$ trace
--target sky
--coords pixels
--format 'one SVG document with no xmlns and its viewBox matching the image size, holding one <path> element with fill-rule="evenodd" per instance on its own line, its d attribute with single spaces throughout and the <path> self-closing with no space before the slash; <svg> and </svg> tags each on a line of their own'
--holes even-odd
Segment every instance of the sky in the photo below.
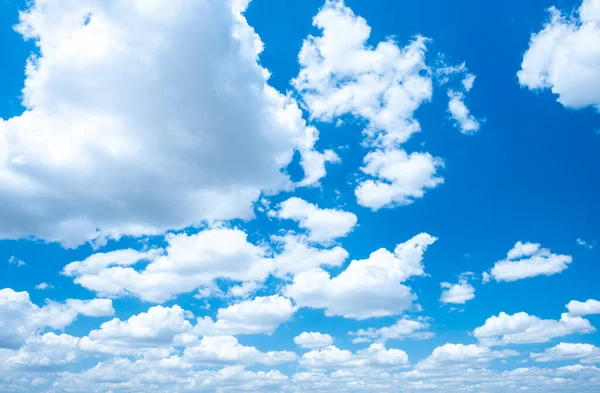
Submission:
<svg viewBox="0 0 600 393">
<path fill-rule="evenodd" d="M 269 0 L 175 1 L 159 0 L 5 0 L 0 3 L 0 303 L 0 392 L 96 393 L 139 392 L 332 392 L 409 393 L 600 392 L 600 275 L 597 220 L 600 216 L 600 0 L 462 1 Z"/>
</svg>

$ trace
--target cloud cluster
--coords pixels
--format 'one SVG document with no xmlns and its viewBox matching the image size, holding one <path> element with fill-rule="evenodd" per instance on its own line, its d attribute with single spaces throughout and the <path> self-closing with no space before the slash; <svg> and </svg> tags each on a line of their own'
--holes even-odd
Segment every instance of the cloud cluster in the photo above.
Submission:
<svg viewBox="0 0 600 393">
<path fill-rule="evenodd" d="M 46 305 L 40 307 L 32 303 L 27 292 L 16 292 L 10 288 L 0 289 L 0 348 L 17 349 L 23 345 L 30 336 L 40 332 L 45 328 L 60 330 L 73 323 L 79 315 L 95 317 L 110 316 L 114 314 L 111 299 L 99 299 L 87 300 L 69 299 L 64 303 L 48 301 Z"/>
<path fill-rule="evenodd" d="M 319 36 L 310 36 L 304 41 L 299 57 L 301 70 L 292 83 L 301 96 L 309 111 L 312 118 L 324 121 L 331 121 L 345 115 L 351 115 L 365 121 L 365 143 L 373 150 L 365 157 L 362 171 L 368 178 L 360 182 L 355 191 L 358 203 L 374 210 L 382 208 L 408 204 L 424 195 L 426 189 L 434 188 L 444 180 L 436 173 L 443 164 L 442 160 L 427 153 L 408 153 L 399 147 L 414 134 L 420 131 L 420 125 L 413 115 L 421 104 L 431 99 L 433 86 L 430 69 L 425 60 L 427 38 L 417 37 L 405 47 L 401 47 L 391 39 L 378 43 L 374 48 L 366 44 L 372 32 L 365 19 L 357 15 L 340 0 L 327 1 L 313 20 L 313 25 L 321 31 Z"/>
<path fill-rule="evenodd" d="M 324 163 L 336 161 L 335 153 L 314 151 L 319 131 L 307 125 L 295 100 L 268 85 L 269 72 L 257 63 L 264 44 L 242 15 L 249 1 L 229 0 L 208 3 L 135 0 L 131 2 L 91 0 L 56 2 L 32 1 L 21 15 L 16 30 L 26 39 L 34 40 L 40 51 L 27 62 L 25 86 L 22 93 L 25 113 L 9 119 L 0 119 L 0 203 L 5 207 L 0 218 L 0 237 L 13 239 L 32 235 L 72 247 L 89 240 L 101 245 L 107 238 L 153 234 L 200 224 L 204 221 L 253 217 L 252 205 L 261 193 L 291 188 L 291 180 L 282 172 L 298 150 L 306 175 L 302 185 L 312 185 L 325 175 Z"/>
</svg>

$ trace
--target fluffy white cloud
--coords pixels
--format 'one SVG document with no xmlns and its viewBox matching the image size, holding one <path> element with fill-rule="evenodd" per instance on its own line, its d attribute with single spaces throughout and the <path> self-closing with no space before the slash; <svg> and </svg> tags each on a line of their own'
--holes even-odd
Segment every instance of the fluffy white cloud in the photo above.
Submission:
<svg viewBox="0 0 600 393">
<path fill-rule="evenodd" d="M 443 161 L 426 153 L 408 154 L 398 147 L 421 129 L 413 114 L 421 104 L 431 99 L 433 87 L 430 70 L 425 61 L 426 39 L 418 36 L 403 49 L 391 39 L 378 43 L 374 48 L 366 44 L 372 31 L 364 18 L 355 15 L 342 1 L 327 1 L 313 20 L 313 24 L 322 31 L 319 36 L 310 36 L 304 41 L 299 57 L 301 69 L 293 84 L 300 93 L 312 117 L 324 121 L 331 121 L 349 113 L 366 121 L 365 135 L 366 144 L 376 149 L 367 155 L 362 171 L 372 178 L 360 182 L 356 190 L 356 195 L 360 204 L 376 210 L 383 207 L 391 207 L 410 203 L 413 199 L 423 197 L 426 188 L 433 188 L 442 183 L 442 178 L 435 175 Z"/>
<path fill-rule="evenodd" d="M 531 353 L 529 356 L 537 362 L 551 362 L 555 361 L 578 360 L 582 363 L 600 363 L 600 348 L 590 344 L 570 343 L 560 343 L 554 347 L 547 349 L 542 353 Z"/>
<path fill-rule="evenodd" d="M 398 244 L 393 253 L 383 249 L 374 252 L 365 260 L 355 260 L 342 272 L 337 276 L 332 278 L 329 273 L 321 269 L 313 269 L 297 274 L 294 279 L 284 290 L 285 295 L 294 299 L 299 306 L 324 309 L 327 316 L 338 315 L 359 320 L 400 314 L 411 307 L 415 297 L 409 288 L 401 283 L 412 277 L 424 275 L 423 254 L 429 245 L 433 244 L 437 239 L 423 232 L 404 243 Z"/>
<path fill-rule="evenodd" d="M 405 317 L 402 319 L 398 320 L 395 324 L 377 329 L 373 328 L 366 329 L 361 329 L 355 332 L 350 332 L 349 335 L 357 337 L 352 341 L 356 343 L 375 341 L 398 340 L 409 338 L 418 339 L 427 339 L 433 337 L 433 333 L 426 330 L 431 326 L 423 317 L 415 320 Z"/>
<path fill-rule="evenodd" d="M 31 302 L 27 292 L 16 292 L 9 288 L 0 289 L 0 348 L 16 349 L 22 346 L 30 336 L 41 331 L 45 328 L 62 329 L 74 322 L 79 314 L 96 317 L 113 315 L 112 301 L 108 299 L 96 299 L 85 301 L 69 299 L 64 303 L 58 303 L 49 301 L 43 307 L 39 307 Z"/>
<path fill-rule="evenodd" d="M 321 350 L 314 350 L 304 354 L 299 361 L 300 365 L 308 368 L 319 369 L 336 369 L 366 367 L 390 367 L 392 368 L 405 367 L 409 365 L 408 355 L 404 351 L 397 349 L 386 349 L 383 344 L 372 344 L 369 348 L 360 350 L 355 353 L 332 346 L 326 348 Z"/>
<path fill-rule="evenodd" d="M 82 261 L 73 262 L 64 267 L 63 274 L 74 278 L 75 283 L 103 295 L 114 296 L 123 296 L 132 295 L 146 301 L 161 303 L 179 294 L 191 292 L 197 289 L 213 288 L 216 279 L 225 279 L 242 283 L 231 288 L 231 296 L 244 297 L 258 289 L 270 273 L 281 278 L 312 268 L 322 266 L 341 266 L 349 254 L 339 246 L 329 249 L 318 248 L 311 245 L 306 237 L 297 235 L 273 236 L 271 240 L 277 250 L 271 250 L 265 245 L 255 245 L 249 242 L 246 233 L 241 230 L 216 226 L 193 234 L 168 234 L 165 238 L 167 247 L 145 251 L 138 251 L 130 249 L 94 254 Z M 145 266 L 137 270 L 135 265 L 147 262 Z"/>
<path fill-rule="evenodd" d="M 449 100 L 448 109 L 453 119 L 456 123 L 456 127 L 458 127 L 463 134 L 472 134 L 476 132 L 480 129 L 480 123 L 470 112 L 464 101 L 465 98 L 463 93 L 461 92 L 451 90 L 448 92 Z M 465 85 L 471 88 L 474 80 L 465 82 Z"/>
<path fill-rule="evenodd" d="M 235 337 L 231 336 L 204 336 L 197 345 L 191 346 L 187 346 L 184 352 L 184 360 L 191 362 L 209 364 L 235 364 L 252 365 L 256 364 L 273 365 L 295 361 L 297 357 L 295 353 L 286 351 L 278 351 L 262 352 L 254 347 L 246 346 L 241 345 Z"/>
<path fill-rule="evenodd" d="M 300 227 L 308 231 L 308 240 L 316 242 L 326 242 L 343 237 L 350 233 L 357 223 L 357 218 L 355 214 L 341 210 L 333 209 L 322 209 L 297 197 L 293 197 L 283 202 L 282 202 L 279 209 L 276 213 L 279 218 L 286 219 L 291 219 L 297 221 Z"/>
<path fill-rule="evenodd" d="M 595 332 L 596 330 L 589 321 L 580 317 L 572 317 L 565 313 L 562 314 L 560 320 L 541 319 L 535 316 L 531 316 L 524 312 L 522 312 L 511 315 L 502 312 L 497 316 L 493 316 L 487 319 L 484 324 L 473 331 L 473 335 L 478 339 L 481 344 L 488 346 L 493 346 L 513 344 L 544 343 L 554 338 L 561 337 L 577 333 L 583 334 Z"/>
<path fill-rule="evenodd" d="M 40 290 L 44 290 L 54 288 L 53 285 L 49 284 L 45 282 L 43 282 L 35 286 L 35 289 Z"/>
<path fill-rule="evenodd" d="M 176 336 L 191 331 L 193 325 L 185 317 L 185 311 L 180 307 L 176 305 L 171 307 L 154 306 L 146 312 L 135 315 L 124 321 L 116 318 L 101 325 L 99 329 L 91 331 L 87 337 L 83 337 L 80 341 L 79 346 L 83 351 L 119 355 L 142 354 L 153 350 L 170 347 Z"/>
<path fill-rule="evenodd" d="M 379 43 L 374 49 L 366 45 L 371 29 L 364 18 L 355 15 L 342 1 L 327 1 L 313 20 L 314 25 L 322 31 L 320 36 L 310 36 L 304 41 L 299 57 L 301 69 L 293 84 L 300 93 L 314 118 L 329 121 L 336 117 L 351 113 L 368 120 L 366 134 L 383 146 L 392 146 L 406 141 L 414 133 L 419 131 L 419 125 L 412 115 L 422 102 L 429 100 L 432 94 L 432 83 L 424 57 L 426 39 L 419 37 L 403 49 L 391 40 Z"/>
<path fill-rule="evenodd" d="M 328 334 L 324 334 L 317 332 L 304 332 L 294 338 L 294 342 L 298 345 L 304 348 L 313 349 L 319 349 L 327 347 L 333 345 L 333 338 Z"/>
<path fill-rule="evenodd" d="M 590 315 L 596 314 L 600 314 L 600 301 L 592 299 L 588 299 L 587 301 L 583 302 L 577 301 L 573 301 L 569 302 L 566 306 L 569 312 L 569 315 L 574 317 Z"/>
<path fill-rule="evenodd" d="M 5 360 L 3 364 L 6 367 L 26 371 L 55 371 L 64 366 L 74 363 L 78 358 L 78 351 L 77 346 L 79 338 L 65 334 L 57 335 L 50 332 L 40 336 L 32 336 L 28 338 L 24 346 Z"/>
<path fill-rule="evenodd" d="M 222 308 L 218 310 L 216 323 L 209 317 L 199 318 L 196 326 L 194 332 L 200 335 L 227 335 L 250 334 L 272 334 L 277 328 L 281 324 L 291 319 L 295 312 L 296 308 L 289 299 L 276 295 L 268 297 L 258 297 L 235 304 L 226 308 Z"/>
<path fill-rule="evenodd" d="M 361 168 L 363 172 L 376 178 L 363 181 L 356 188 L 355 193 L 359 204 L 375 210 L 386 207 L 411 204 L 415 199 L 423 197 L 426 189 L 435 187 L 444 181 L 442 177 L 437 176 L 437 170 L 444 165 L 442 160 L 434 157 L 427 153 L 419 153 L 415 152 L 408 154 L 403 150 L 397 149 L 395 150 L 376 150 L 367 154 L 365 158 L 365 166 Z"/>
<path fill-rule="evenodd" d="M 273 236 L 271 239 L 279 249 L 277 253 L 273 258 L 273 269 L 272 273 L 276 276 L 281 278 L 314 268 L 323 266 L 330 267 L 339 267 L 345 262 L 349 255 L 347 251 L 339 246 L 329 249 L 316 248 L 309 243 L 307 237 L 288 234 L 284 236 Z"/>
<path fill-rule="evenodd" d="M 461 275 L 457 284 L 453 284 L 446 282 L 441 283 L 441 287 L 443 290 L 440 299 L 441 303 L 460 304 L 465 304 L 466 302 L 475 298 L 475 288 L 469 283 L 469 279 L 472 275 L 472 273 L 468 272 Z"/>
<path fill-rule="evenodd" d="M 417 364 L 417 369 L 421 370 L 445 368 L 459 366 L 474 366 L 489 362 L 495 359 L 511 357 L 519 355 L 519 353 L 511 350 L 493 351 L 486 347 L 471 344 L 469 345 L 448 343 L 442 346 L 435 348 L 430 356 Z"/>
<path fill-rule="evenodd" d="M 184 234 L 169 234 L 165 237 L 167 248 L 145 252 L 130 250 L 116 251 L 104 254 L 95 254 L 83 261 L 71 263 L 64 268 L 63 273 L 69 276 L 75 277 L 74 282 L 103 295 L 119 296 L 132 295 L 151 302 L 163 302 L 178 294 L 190 292 L 198 288 L 212 284 L 215 279 L 222 278 L 245 282 L 263 282 L 272 268 L 272 262 L 266 255 L 266 249 L 247 242 L 247 235 L 242 230 L 215 227 L 190 235 Z M 142 261 L 151 261 L 144 269 L 138 271 L 131 266 Z"/>
<path fill-rule="evenodd" d="M 170 228 L 180 228 L 211 220 L 253 217 L 252 205 L 263 191 L 274 191 L 291 187 L 290 179 L 283 172 L 297 150 L 306 173 L 303 185 L 315 183 L 325 174 L 324 163 L 337 160 L 334 152 L 317 153 L 313 148 L 319 132 L 306 124 L 294 99 L 268 86 L 269 72 L 257 63 L 264 44 L 242 15 L 249 1 L 227 0 L 217 2 L 153 1 L 137 0 L 132 2 L 87 0 L 52 2 L 33 0 L 21 15 L 16 30 L 39 46 L 39 55 L 28 60 L 23 95 L 24 114 L 0 121 L 0 202 L 5 208 L 0 219 L 0 238 L 18 238 L 31 235 L 73 246 L 89 240 L 101 243 L 107 238 L 125 235 L 158 234 Z"/>
<path fill-rule="evenodd" d="M 566 107 L 578 109 L 593 105 L 600 112 L 600 0 L 583 0 L 577 14 L 569 16 L 564 15 L 554 7 L 549 8 L 550 19 L 541 31 L 532 35 L 529 48 L 523 58 L 521 69 L 517 74 L 521 85 L 533 90 L 549 89 L 558 96 L 558 101 Z"/>
<path fill-rule="evenodd" d="M 505 281 L 509 282 L 543 275 L 548 276 L 556 274 L 566 270 L 572 261 L 572 257 L 567 255 L 553 254 L 549 249 L 541 248 L 540 244 L 518 241 L 515 245 L 508 253 L 506 259 L 496 262 L 494 266 L 489 273 L 488 280 L 484 278 L 484 282 L 489 280 L 489 278 L 493 278 L 497 281 Z"/>
</svg>

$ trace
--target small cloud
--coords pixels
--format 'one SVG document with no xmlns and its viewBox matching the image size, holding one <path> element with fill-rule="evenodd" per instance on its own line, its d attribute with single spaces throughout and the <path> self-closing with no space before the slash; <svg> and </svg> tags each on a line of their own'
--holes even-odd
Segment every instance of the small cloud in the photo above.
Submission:
<svg viewBox="0 0 600 393">
<path fill-rule="evenodd" d="M 485 271 L 482 275 L 482 283 L 485 284 L 489 282 L 490 282 L 491 278 L 490 274 L 486 272 Z"/>
<path fill-rule="evenodd" d="M 589 243 L 584 240 L 580 238 L 579 237 L 576 241 L 578 245 L 580 245 L 589 249 L 593 249 L 596 244 L 596 242 L 592 243 Z"/>
<path fill-rule="evenodd" d="M 597 134 L 595 135 L 600 135 L 600 129 L 596 129 L 593 131 Z"/>
<path fill-rule="evenodd" d="M 8 261 L 9 264 L 12 265 L 16 265 L 17 267 L 21 267 L 26 265 L 27 264 L 23 261 L 19 259 L 14 256 L 11 256 Z"/>
<path fill-rule="evenodd" d="M 39 290 L 43 290 L 50 289 L 54 288 L 54 286 L 45 282 L 43 282 L 35 286 L 35 289 Z"/>
<path fill-rule="evenodd" d="M 469 74 L 466 75 L 462 81 L 463 86 L 466 92 L 470 91 L 473 87 L 476 77 L 475 75 L 469 73 Z"/>
</svg>

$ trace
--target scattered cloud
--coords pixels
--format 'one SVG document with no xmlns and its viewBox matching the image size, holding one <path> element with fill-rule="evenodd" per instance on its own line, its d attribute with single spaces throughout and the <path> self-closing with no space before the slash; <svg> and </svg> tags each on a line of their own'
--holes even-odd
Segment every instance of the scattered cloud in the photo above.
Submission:
<svg viewBox="0 0 600 393">
<path fill-rule="evenodd" d="M 434 349 L 431 355 L 416 365 L 416 370 L 442 369 L 450 367 L 458 367 L 479 366 L 488 363 L 493 360 L 511 357 L 520 355 L 517 351 L 512 350 L 494 351 L 487 347 L 471 344 L 469 345 L 448 343 Z"/>
<path fill-rule="evenodd" d="M 413 306 L 414 295 L 409 287 L 401 284 L 412 277 L 421 276 L 425 274 L 422 262 L 424 251 L 438 239 L 423 232 L 404 243 L 398 244 L 393 253 L 383 249 L 373 252 L 366 260 L 355 260 L 342 272 L 334 277 L 324 270 L 318 268 L 305 271 L 296 275 L 291 283 L 284 290 L 284 294 L 293 299 L 301 307 L 324 309 L 327 316 L 341 316 L 359 320 L 400 314 Z"/>
<path fill-rule="evenodd" d="M 0 327 L 0 348 L 17 349 L 24 345 L 29 337 L 47 328 L 58 330 L 62 329 L 73 323 L 80 314 L 93 317 L 111 316 L 115 313 L 110 299 L 96 299 L 83 301 L 75 299 L 68 299 L 63 303 L 49 301 L 42 308 L 30 302 L 29 292 L 16 292 L 10 288 L 0 289 Z"/>
<path fill-rule="evenodd" d="M 355 332 L 350 332 L 349 334 L 355 337 L 352 342 L 356 343 L 378 341 L 384 342 L 388 340 L 421 339 L 428 339 L 434 336 L 434 333 L 429 331 L 430 325 L 428 321 L 424 318 L 413 319 L 406 317 L 398 320 L 395 324 L 376 329 L 377 328 L 361 329 Z"/>
<path fill-rule="evenodd" d="M 593 249 L 596 243 L 589 243 L 580 238 L 579 237 L 576 241 L 578 245 L 582 246 L 589 249 Z"/>
<path fill-rule="evenodd" d="M 327 347 L 333 345 L 333 338 L 328 334 L 324 334 L 316 332 L 304 332 L 294 338 L 294 342 L 298 345 L 304 348 L 313 349 L 319 349 Z"/>
<path fill-rule="evenodd" d="M 475 298 L 475 288 L 469 283 L 469 279 L 473 277 L 473 273 L 467 272 L 460 275 L 458 284 L 453 284 L 446 282 L 440 284 L 443 290 L 440 299 L 441 303 L 452 304 L 465 304 L 466 302 Z"/>
<path fill-rule="evenodd" d="M 506 259 L 497 262 L 488 274 L 484 274 L 484 282 L 488 282 L 491 277 L 497 281 L 503 281 L 510 282 L 542 275 L 549 276 L 560 273 L 568 268 L 568 266 L 572 261 L 572 257 L 567 255 L 552 254 L 549 249 L 541 248 L 541 244 L 518 241 L 515 245 L 508 253 Z"/>
<path fill-rule="evenodd" d="M 600 363 L 600 348 L 590 344 L 560 343 L 557 346 L 547 349 L 542 353 L 531 353 L 529 357 L 537 362 L 551 362 L 577 360 L 583 363 Z"/>
<path fill-rule="evenodd" d="M 409 366 L 408 356 L 404 351 L 397 349 L 386 349 L 383 344 L 372 344 L 369 348 L 360 350 L 355 353 L 332 346 L 319 350 L 314 350 L 304 354 L 299 360 L 299 365 L 313 369 L 338 369 L 368 367 L 400 368 Z"/>
<path fill-rule="evenodd" d="M 448 93 L 449 100 L 448 109 L 453 119 L 456 123 L 456 128 L 457 126 L 462 134 L 472 134 L 480 130 L 480 122 L 471 114 L 464 101 L 465 97 L 463 93 L 458 91 L 450 90 Z M 472 82 L 468 82 L 470 85 L 472 88 Z"/>
<path fill-rule="evenodd" d="M 321 31 L 319 36 L 310 36 L 305 39 L 299 56 L 300 72 L 292 83 L 301 96 L 312 118 L 322 121 L 332 122 L 342 116 L 350 114 L 366 122 L 364 144 L 372 149 L 365 157 L 362 172 L 369 177 L 358 182 L 355 192 L 359 204 L 375 210 L 409 204 L 415 199 L 422 198 L 426 189 L 434 188 L 443 182 L 443 178 L 437 175 L 437 170 L 443 166 L 442 160 L 427 153 L 408 153 L 399 147 L 414 134 L 420 131 L 420 125 L 414 116 L 415 111 L 432 97 L 433 87 L 431 71 L 425 61 L 427 38 L 419 36 L 402 48 L 391 39 L 379 43 L 374 47 L 367 45 L 372 30 L 365 19 L 357 15 L 341 1 L 327 1 L 313 20 L 313 25 Z"/>
<path fill-rule="evenodd" d="M 566 306 L 569 312 L 569 315 L 575 317 L 580 317 L 588 315 L 600 314 L 600 301 L 592 299 L 588 299 L 587 301 L 583 302 L 577 301 L 573 301 L 569 302 Z"/>
<path fill-rule="evenodd" d="M 279 209 L 275 214 L 282 219 L 290 219 L 298 222 L 299 227 L 308 231 L 308 240 L 316 242 L 328 242 L 338 238 L 344 237 L 351 232 L 357 223 L 357 217 L 355 214 L 341 210 L 333 209 L 322 209 L 297 197 L 293 197 L 281 203 Z"/>
<path fill-rule="evenodd" d="M 473 331 L 473 335 L 477 338 L 482 345 L 489 346 L 493 346 L 517 344 L 544 343 L 556 338 L 578 333 L 583 334 L 592 333 L 596 331 L 589 321 L 580 317 L 573 317 L 566 313 L 562 313 L 560 320 L 545 319 L 541 319 L 535 316 L 522 312 L 511 315 L 502 312 L 497 316 L 493 316 L 487 319 L 484 324 Z"/>
<path fill-rule="evenodd" d="M 9 266 L 10 265 L 14 265 L 18 267 L 22 267 L 26 265 L 27 264 L 23 261 L 14 256 L 11 256 L 8 261 Z"/>
<path fill-rule="evenodd" d="M 256 297 L 251 300 L 247 300 L 218 310 L 217 315 L 217 320 L 213 322 L 210 317 L 198 318 L 197 324 L 194 330 L 197 335 L 229 335 L 252 334 L 272 334 L 277 328 L 281 324 L 290 320 L 296 311 L 296 308 L 289 299 L 276 295 L 268 297 Z"/>
</svg>

